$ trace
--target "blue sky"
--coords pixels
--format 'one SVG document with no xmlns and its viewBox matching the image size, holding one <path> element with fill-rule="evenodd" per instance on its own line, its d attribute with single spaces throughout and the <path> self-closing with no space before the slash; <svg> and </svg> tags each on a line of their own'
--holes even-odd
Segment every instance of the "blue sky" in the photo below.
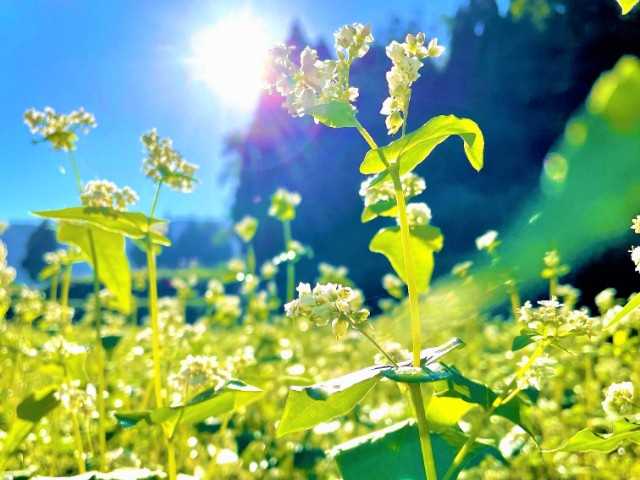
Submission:
<svg viewBox="0 0 640 480">
<path fill-rule="evenodd" d="M 206 84 L 195 79 L 185 61 L 191 50 L 190 43 L 192 35 L 240 9 L 246 8 L 263 21 L 273 42 L 283 40 L 293 19 L 299 19 L 311 38 L 328 37 L 339 25 L 357 21 L 384 28 L 393 13 L 404 20 L 415 18 L 430 35 L 446 35 L 444 15 L 452 15 L 464 0 L 442 0 L 430 2 L 409 0 L 393 3 L 381 0 L 331 1 L 304 0 L 216 1 L 111 0 L 107 1 L 53 0 L 3 0 L 0 4 L 0 133 L 2 180 L 0 218 L 12 221 L 29 218 L 28 211 L 74 205 L 77 196 L 71 176 L 60 173 L 67 164 L 66 156 L 43 145 L 31 145 L 29 132 L 22 122 L 22 112 L 32 106 L 40 109 L 48 105 L 63 113 L 82 106 L 97 116 L 98 128 L 80 140 L 77 155 L 83 179 L 107 178 L 121 185 L 129 184 L 141 194 L 141 208 L 147 209 L 153 186 L 140 173 L 142 153 L 139 137 L 142 132 L 156 126 L 160 134 L 172 137 L 176 146 L 188 160 L 200 165 L 200 184 L 192 195 L 165 192 L 159 211 L 168 216 L 226 217 L 232 202 L 233 185 L 219 179 L 229 168 L 229 159 L 222 157 L 222 140 L 227 133 L 246 124 L 251 111 L 239 111 L 221 101 Z"/>
</svg>

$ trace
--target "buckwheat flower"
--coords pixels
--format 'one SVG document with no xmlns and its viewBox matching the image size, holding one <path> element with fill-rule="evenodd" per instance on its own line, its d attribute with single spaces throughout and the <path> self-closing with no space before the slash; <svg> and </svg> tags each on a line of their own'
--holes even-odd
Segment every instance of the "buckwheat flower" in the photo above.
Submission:
<svg viewBox="0 0 640 480">
<path fill-rule="evenodd" d="M 565 275 L 569 272 L 569 267 L 566 265 L 562 265 L 559 253 L 557 250 L 546 251 L 543 260 L 545 267 L 541 273 L 541 277 L 546 279 L 555 278 Z"/>
<path fill-rule="evenodd" d="M 204 298 L 207 304 L 214 304 L 224 293 L 224 285 L 219 280 L 215 279 L 210 279 L 207 285 L 207 289 L 205 292 Z"/>
<path fill-rule="evenodd" d="M 60 330 L 68 323 L 68 319 L 73 319 L 74 309 L 68 305 L 65 309 L 60 303 L 52 301 L 47 301 L 43 312 L 42 325 L 47 328 Z"/>
<path fill-rule="evenodd" d="M 88 385 L 86 390 L 81 388 L 81 384 L 79 380 L 72 380 L 60 384 L 55 394 L 56 397 L 60 402 L 64 409 L 68 411 L 79 412 L 83 413 L 86 412 L 91 414 L 95 413 L 95 388 L 89 388 L 93 386 Z"/>
<path fill-rule="evenodd" d="M 637 247 L 632 247 L 629 251 L 631 258 L 632 262 L 634 263 L 636 267 L 635 270 L 639 272 L 640 272 L 640 246 L 635 246 Z"/>
<path fill-rule="evenodd" d="M 179 394 L 187 390 L 194 392 L 201 389 L 212 387 L 216 390 L 220 389 L 231 377 L 230 373 L 219 364 L 217 357 L 213 356 L 195 355 L 197 356 L 189 355 L 181 361 L 178 372 L 170 377 L 169 383 Z"/>
<path fill-rule="evenodd" d="M 352 283 L 348 277 L 349 270 L 344 266 L 334 266 L 324 262 L 320 262 L 318 266 L 319 276 L 316 283 L 333 283 L 345 286 L 352 286 Z"/>
<path fill-rule="evenodd" d="M 389 96 L 383 103 L 380 113 L 387 117 L 385 121 L 389 135 L 395 134 L 403 126 L 407 112 L 413 83 L 420 77 L 419 71 L 422 67 L 424 59 L 428 57 L 439 57 L 445 49 L 437 44 L 437 39 L 431 40 L 426 48 L 424 44 L 426 35 L 421 32 L 415 35 L 408 33 L 403 44 L 393 40 L 386 48 L 386 53 L 392 62 L 392 68 L 386 75 L 389 91 Z"/>
<path fill-rule="evenodd" d="M 353 60 L 364 56 L 373 40 L 369 28 L 359 24 L 353 24 L 341 28 L 334 36 L 337 55 L 337 60 L 321 60 L 316 50 L 306 46 L 300 53 L 299 64 L 294 63 L 290 58 L 294 48 L 282 45 L 278 45 L 271 50 L 265 87 L 270 91 L 275 91 L 285 98 L 284 105 L 292 116 L 302 116 L 310 113 L 314 107 L 334 101 L 338 101 L 351 104 L 358 97 L 358 89 L 349 85 L 349 72 Z"/>
<path fill-rule="evenodd" d="M 294 219 L 296 215 L 296 207 L 301 203 L 301 197 L 299 193 L 295 192 L 291 192 L 283 188 L 278 188 L 271 198 L 271 204 L 268 213 L 270 216 L 274 217 L 283 222 L 290 221 Z"/>
<path fill-rule="evenodd" d="M 405 293 L 405 286 L 401 279 L 395 275 L 388 273 L 383 276 L 382 281 L 382 285 L 386 292 L 393 297 L 400 299 L 404 297 Z"/>
<path fill-rule="evenodd" d="M 278 267 L 271 261 L 265 261 L 262 265 L 260 270 L 261 274 L 262 277 L 266 280 L 271 280 L 278 272 Z"/>
<path fill-rule="evenodd" d="M 431 220 L 432 216 L 431 210 L 426 203 L 421 202 L 419 203 L 410 203 L 406 208 L 407 220 L 410 227 L 416 227 L 428 225 Z"/>
<path fill-rule="evenodd" d="M 335 336 L 340 339 L 346 334 L 349 327 L 357 327 L 368 319 L 369 311 L 362 307 L 363 301 L 362 294 L 357 290 L 332 283 L 324 284 L 318 284 L 312 289 L 308 283 L 300 283 L 297 288 L 298 298 L 285 305 L 285 312 L 287 316 L 296 320 L 309 320 L 317 326 L 324 326 L 331 323 Z"/>
<path fill-rule="evenodd" d="M 617 291 L 613 288 L 607 288 L 602 291 L 596 295 L 594 301 L 599 310 L 601 314 L 605 314 L 608 310 L 615 306 L 616 302 L 616 297 Z"/>
<path fill-rule="evenodd" d="M 232 258 L 227 262 L 226 266 L 229 271 L 229 272 L 238 274 L 243 272 L 246 270 L 246 266 L 245 262 L 241 259 L 237 258 Z"/>
<path fill-rule="evenodd" d="M 55 337 L 43 344 L 42 349 L 45 353 L 54 355 L 65 358 L 78 355 L 81 355 L 87 352 L 87 348 L 81 345 L 66 341 L 61 335 Z"/>
<path fill-rule="evenodd" d="M 57 150 L 70 151 L 75 149 L 75 145 L 78 139 L 76 132 L 79 130 L 86 134 L 97 125 L 93 115 L 80 108 L 67 114 L 56 113 L 51 107 L 45 107 L 44 111 L 38 111 L 33 108 L 28 109 L 23 115 L 24 121 L 32 133 L 41 137 L 40 141 L 47 141 Z"/>
<path fill-rule="evenodd" d="M 258 220 L 254 217 L 249 215 L 245 215 L 240 221 L 235 224 L 234 229 L 235 233 L 241 238 L 243 242 L 248 243 L 252 240 L 257 230 L 258 226 Z"/>
<path fill-rule="evenodd" d="M 535 359 L 533 363 L 521 377 L 516 380 L 518 388 L 522 390 L 531 387 L 539 390 L 541 389 L 543 380 L 547 379 L 553 376 L 555 372 L 554 366 L 558 363 L 548 356 L 544 355 Z M 523 367 L 529 363 L 530 358 L 524 355 L 518 364 L 519 369 Z"/>
<path fill-rule="evenodd" d="M 96 208 L 107 208 L 119 211 L 124 211 L 130 205 L 135 204 L 138 200 L 138 194 L 129 187 L 118 188 L 115 183 L 105 180 L 91 180 L 85 184 L 80 196 L 83 205 L 87 207 Z"/>
<path fill-rule="evenodd" d="M 636 217 L 632 219 L 632 223 L 630 228 L 637 234 L 640 234 L 640 215 L 637 215 Z"/>
<path fill-rule="evenodd" d="M 374 184 L 373 181 L 377 176 L 371 176 L 362 182 L 360 187 L 359 194 L 363 198 L 365 207 L 381 202 L 386 201 L 395 200 L 396 196 L 394 187 L 392 181 L 386 181 Z M 426 184 L 424 179 L 416 174 L 410 172 L 401 176 L 401 182 L 402 190 L 406 200 L 423 193 L 426 188 Z"/>
<path fill-rule="evenodd" d="M 21 320 L 27 323 L 30 323 L 37 318 L 43 313 L 44 305 L 44 299 L 42 293 L 38 290 L 23 286 L 20 290 L 18 297 L 14 306 L 14 312 Z"/>
<path fill-rule="evenodd" d="M 480 251 L 485 250 L 489 253 L 492 253 L 499 244 L 498 237 L 498 232 L 494 230 L 489 230 L 482 235 L 476 238 L 475 242 L 476 244 L 476 248 Z"/>
<path fill-rule="evenodd" d="M 158 136 L 156 129 L 153 129 L 142 135 L 141 140 L 146 152 L 146 156 L 143 161 L 143 170 L 144 174 L 155 182 L 168 185 L 172 189 L 184 192 L 191 192 L 196 181 L 195 174 L 199 167 L 186 161 L 179 152 L 174 149 L 172 140 L 167 137 L 162 138 Z"/>
<path fill-rule="evenodd" d="M 502 438 L 499 444 L 499 449 L 503 456 L 508 459 L 517 455 L 529 440 L 529 435 L 521 426 L 516 425 Z"/>
<path fill-rule="evenodd" d="M 602 403 L 602 407 L 608 417 L 615 419 L 631 415 L 640 410 L 636 404 L 635 391 L 633 382 L 628 382 L 614 383 L 608 387 L 604 399 Z"/>
</svg>

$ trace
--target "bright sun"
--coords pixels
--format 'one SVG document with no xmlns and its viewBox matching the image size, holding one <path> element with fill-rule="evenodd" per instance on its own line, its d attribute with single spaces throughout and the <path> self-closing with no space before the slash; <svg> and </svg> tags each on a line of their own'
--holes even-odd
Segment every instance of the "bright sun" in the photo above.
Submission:
<svg viewBox="0 0 640 480">
<path fill-rule="evenodd" d="M 226 105 L 247 110 L 254 106 L 263 84 L 262 76 L 271 40 L 262 21 L 254 16 L 248 11 L 242 11 L 227 16 L 212 26 L 193 35 L 191 40 L 192 54 L 188 61 L 197 80 L 206 82 Z"/>
</svg>

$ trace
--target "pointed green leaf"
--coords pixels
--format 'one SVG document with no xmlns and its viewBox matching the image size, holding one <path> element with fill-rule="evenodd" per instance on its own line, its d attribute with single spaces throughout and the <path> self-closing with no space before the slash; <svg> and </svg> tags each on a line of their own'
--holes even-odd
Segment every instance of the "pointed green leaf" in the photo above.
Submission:
<svg viewBox="0 0 640 480">
<path fill-rule="evenodd" d="M 426 480 L 424 471 L 417 427 L 412 421 L 406 421 L 352 440 L 338 446 L 331 452 L 338 464 L 344 480 L 407 480 Z M 430 435 L 438 478 L 444 478 L 456 454 L 468 438 L 457 428 L 443 428 L 438 431 L 432 431 Z M 455 479 L 462 470 L 478 465 L 487 456 L 492 456 L 502 462 L 507 462 L 495 447 L 476 441 L 459 467 L 451 478 Z"/>
<path fill-rule="evenodd" d="M 8 458 L 19 446 L 26 437 L 40 420 L 58 406 L 59 402 L 56 396 L 57 386 L 49 386 L 34 392 L 29 395 L 18 405 L 16 418 L 3 442 L 2 449 L 0 453 L 0 463 L 2 458 Z"/>
<path fill-rule="evenodd" d="M 131 274 L 125 248 L 125 240 L 122 234 L 104 230 L 88 223 L 84 224 L 79 224 L 61 221 L 58 227 L 57 237 L 59 242 L 77 246 L 81 251 L 86 260 L 94 267 L 90 237 L 90 233 L 93 238 L 97 260 L 97 269 L 99 278 L 106 287 L 117 299 L 117 305 L 123 313 L 130 313 L 132 307 L 131 284 Z"/>
<path fill-rule="evenodd" d="M 615 316 L 605 325 L 606 328 L 610 328 L 616 324 L 625 317 L 629 314 L 636 309 L 640 307 L 640 294 L 635 294 L 624 306 L 621 310 L 617 312 Z"/>
<path fill-rule="evenodd" d="M 354 408 L 380 380 L 381 367 L 370 367 L 327 381 L 308 386 L 294 386 L 290 388 L 283 414 L 277 429 L 277 436 L 280 437 L 289 433 L 305 430 L 313 427 L 318 424 L 346 414 Z"/>
<path fill-rule="evenodd" d="M 512 342 L 511 350 L 515 352 L 524 348 L 530 344 L 535 342 L 536 334 L 529 332 L 521 332 L 521 334 L 515 337 Z"/>
<path fill-rule="evenodd" d="M 368 222 L 374 219 L 379 216 L 388 216 L 393 217 L 397 216 L 396 199 L 390 199 L 388 200 L 383 200 L 371 205 L 366 206 L 363 210 L 361 215 L 361 219 L 362 223 Z"/>
<path fill-rule="evenodd" d="M 457 135 L 463 140 L 464 152 L 472 167 L 478 171 L 483 167 L 484 143 L 484 137 L 478 125 L 470 119 L 457 117 L 453 115 L 442 115 L 431 119 L 415 131 L 380 148 L 369 150 L 360 166 L 360 172 L 364 174 L 375 174 L 387 170 L 383 158 L 389 165 L 399 161 L 401 175 L 411 171 L 429 156 L 433 149 L 452 135 Z"/>
<path fill-rule="evenodd" d="M 313 116 L 316 121 L 333 128 L 358 127 L 359 124 L 356 118 L 356 112 L 348 102 L 338 101 L 332 101 L 327 103 L 318 105 L 314 107 L 307 109 L 307 113 Z"/>
<path fill-rule="evenodd" d="M 168 407 L 144 411 L 115 413 L 120 426 L 127 428 L 132 427 L 142 422 L 152 425 L 166 424 L 173 430 L 179 424 L 194 424 L 209 418 L 223 415 L 237 410 L 258 400 L 264 393 L 261 389 L 247 384 L 239 380 L 230 380 L 222 387 L 218 389 L 208 389 L 194 397 L 186 404 L 182 406 Z"/>
<path fill-rule="evenodd" d="M 150 226 L 162 224 L 166 221 L 155 218 L 151 219 L 142 213 L 121 211 L 109 208 L 81 207 L 71 207 L 71 208 L 43 211 L 32 212 L 39 217 L 79 224 L 88 223 L 95 226 L 113 233 L 119 233 L 127 237 L 134 239 L 144 239 L 150 233 L 153 243 L 160 245 L 167 246 L 171 244 L 170 240 L 163 235 L 151 230 Z"/>
<path fill-rule="evenodd" d="M 640 0 L 617 0 L 617 1 L 621 8 L 622 14 L 625 15 L 631 11 L 638 3 Z"/>
<path fill-rule="evenodd" d="M 443 237 L 439 229 L 429 225 L 411 228 L 410 242 L 417 276 L 417 287 L 419 293 L 427 291 L 434 266 L 433 253 L 441 250 L 443 243 Z M 400 231 L 399 227 L 388 227 L 379 230 L 370 242 L 369 249 L 373 252 L 383 254 L 389 261 L 391 265 L 400 278 L 406 283 L 407 281 L 405 270 Z"/>
<path fill-rule="evenodd" d="M 629 442 L 631 443 L 640 444 L 640 425 L 634 424 L 623 420 L 615 423 L 611 432 L 604 434 L 595 432 L 591 429 L 586 428 L 578 432 L 567 440 L 564 444 L 551 451 L 576 452 L 592 452 L 609 453 Z"/>
</svg>

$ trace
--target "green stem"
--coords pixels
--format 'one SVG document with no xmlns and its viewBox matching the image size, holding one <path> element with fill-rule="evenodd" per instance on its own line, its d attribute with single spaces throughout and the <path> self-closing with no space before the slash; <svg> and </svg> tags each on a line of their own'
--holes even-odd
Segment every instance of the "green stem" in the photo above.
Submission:
<svg viewBox="0 0 640 480">
<path fill-rule="evenodd" d="M 557 298 L 558 278 L 558 277 L 554 275 L 549 278 L 549 298 L 551 299 L 555 297 Z"/>
<path fill-rule="evenodd" d="M 59 272 L 57 272 L 51 277 L 50 286 L 50 295 L 49 297 L 51 302 L 56 302 L 57 300 L 58 289 L 59 281 Z"/>
<path fill-rule="evenodd" d="M 74 153 L 70 150 L 68 154 L 69 158 L 72 168 L 78 192 L 81 194 L 83 189 L 82 182 L 80 174 L 79 169 Z"/>
<path fill-rule="evenodd" d="M 68 314 L 69 297 L 70 287 L 72 276 L 72 264 L 68 264 L 70 265 L 66 265 L 62 277 L 62 281 L 60 299 L 62 309 L 63 321 L 66 330 L 70 330 L 72 318 L 67 318 Z"/>
<path fill-rule="evenodd" d="M 286 275 L 286 294 L 287 302 L 292 301 L 294 297 L 295 287 L 295 266 L 292 260 L 287 260 Z M 290 221 L 282 222 L 283 226 L 283 230 L 285 247 L 285 252 L 288 252 L 290 248 L 290 244 L 292 240 L 291 225 Z"/>
<path fill-rule="evenodd" d="M 95 317 L 94 318 L 96 338 L 96 361 L 98 372 L 97 393 L 96 391 L 98 415 L 98 440 L 99 468 L 104 472 L 106 468 L 106 426 L 105 424 L 106 416 L 104 396 L 106 380 L 105 375 L 105 368 L 104 351 L 102 346 L 101 321 L 101 310 L 100 291 L 99 270 L 94 237 L 92 231 L 88 230 L 89 239 L 93 266 L 93 284 Z"/>
<path fill-rule="evenodd" d="M 421 325 L 419 309 L 419 302 L 414 259 L 410 243 L 410 233 L 406 209 L 406 203 L 401 184 L 398 164 L 390 166 L 382 152 L 378 150 L 381 159 L 391 176 L 395 191 L 401 237 L 401 245 L 403 256 L 409 300 L 411 327 L 413 365 L 418 369 L 421 365 L 420 357 L 421 347 Z M 422 455 L 426 478 L 430 480 L 437 480 L 437 471 L 431 443 L 430 433 L 425 411 L 422 393 L 419 385 L 410 385 L 411 398 L 417 421 Z M 371 136 L 361 124 L 357 129 L 373 150 L 379 148 Z"/>
<path fill-rule="evenodd" d="M 247 265 L 247 272 L 251 274 L 256 274 L 256 260 L 255 251 L 253 246 L 250 241 L 247 245 L 246 261 Z"/>
<path fill-rule="evenodd" d="M 377 342 L 373 336 L 366 332 L 365 328 L 356 327 L 357 330 L 368 340 L 372 343 L 377 350 L 381 353 L 396 367 L 398 367 L 397 362 L 391 357 L 389 353 L 384 350 L 381 345 Z"/>
<path fill-rule="evenodd" d="M 520 295 L 517 286 L 514 281 L 509 288 L 509 295 L 514 321 L 517 321 L 520 315 L 521 301 Z"/>
</svg>

